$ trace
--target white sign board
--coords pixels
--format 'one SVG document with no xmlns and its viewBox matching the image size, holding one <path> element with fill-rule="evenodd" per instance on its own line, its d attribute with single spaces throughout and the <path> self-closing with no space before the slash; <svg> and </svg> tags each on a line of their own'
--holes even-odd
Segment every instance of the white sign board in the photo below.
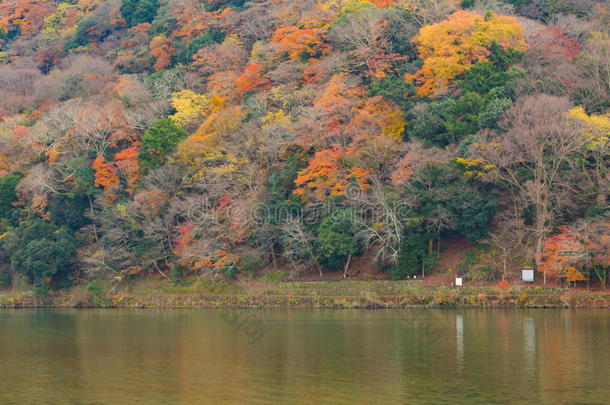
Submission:
<svg viewBox="0 0 610 405">
<path fill-rule="evenodd" d="M 459 277 L 455 279 L 455 285 L 458 286 L 462 286 L 462 279 L 463 278 Z"/>
<path fill-rule="evenodd" d="M 522 272 L 522 281 L 527 282 L 534 282 L 534 270 L 530 269 L 523 269 Z"/>
</svg>

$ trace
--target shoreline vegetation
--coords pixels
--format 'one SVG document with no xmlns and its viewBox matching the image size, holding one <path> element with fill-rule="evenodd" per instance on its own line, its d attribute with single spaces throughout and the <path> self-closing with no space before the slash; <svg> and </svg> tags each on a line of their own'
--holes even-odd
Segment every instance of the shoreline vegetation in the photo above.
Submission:
<svg viewBox="0 0 610 405">
<path fill-rule="evenodd" d="M 43 297 L 34 297 L 31 291 L 10 291 L 0 292 L 0 309 L 33 308 L 244 308 L 261 309 L 266 308 L 337 309 L 358 308 L 362 309 L 442 308 L 610 308 L 610 291 L 598 291 L 580 288 L 551 287 L 516 285 L 503 289 L 491 286 L 471 286 L 457 287 L 424 285 L 423 281 L 391 281 L 379 280 L 294 282 L 246 280 L 235 283 L 211 279 L 198 278 L 176 282 L 165 279 L 136 280 L 113 290 L 101 282 L 59 291 L 54 295 Z"/>
</svg>

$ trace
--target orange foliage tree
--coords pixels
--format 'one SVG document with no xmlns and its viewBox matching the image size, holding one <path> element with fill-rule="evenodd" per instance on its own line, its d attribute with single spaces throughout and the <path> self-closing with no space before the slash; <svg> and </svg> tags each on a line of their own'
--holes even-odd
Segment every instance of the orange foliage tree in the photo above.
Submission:
<svg viewBox="0 0 610 405">
<path fill-rule="evenodd" d="M 8 1 L 0 2 L 0 29 L 8 33 L 18 28 L 20 35 L 31 36 L 40 31 L 44 23 L 44 19 L 55 11 L 56 6 L 53 2 L 49 2 L 42 0 L 23 0 L 19 1 Z"/>
<path fill-rule="evenodd" d="M 346 74 L 339 74 L 332 77 L 328 82 L 322 94 L 318 97 L 314 103 L 312 111 L 312 117 L 309 117 L 301 123 L 302 131 L 301 139 L 305 144 L 322 143 L 326 148 L 335 143 L 346 146 L 350 138 L 350 134 L 346 133 L 346 129 L 345 124 L 350 121 L 355 107 L 359 101 L 358 97 L 363 95 L 363 90 L 348 83 L 348 78 Z"/>
<path fill-rule="evenodd" d="M 127 190 L 130 194 L 132 192 L 137 182 L 139 173 L 139 166 L 137 158 L 138 156 L 138 146 L 134 145 L 119 152 L 114 156 L 114 161 L 117 168 L 124 176 L 127 183 Z"/>
<path fill-rule="evenodd" d="M 308 166 L 299 172 L 295 182 L 296 188 L 294 193 L 307 200 L 313 197 L 320 201 L 325 201 L 330 196 L 338 196 L 345 195 L 346 189 L 349 185 L 351 181 L 355 181 L 359 188 L 364 191 L 369 188 L 366 180 L 369 173 L 366 169 L 351 166 L 350 159 L 346 155 L 345 149 L 338 145 L 333 145 L 333 149 L 326 149 L 315 153 L 314 157 L 310 161 Z"/>
<path fill-rule="evenodd" d="M 295 194 L 299 195 L 305 200 L 314 199 L 323 201 L 332 196 L 345 195 L 348 189 L 366 191 L 370 186 L 371 174 L 383 172 L 383 168 L 395 159 L 404 133 L 405 120 L 399 107 L 392 102 L 378 97 L 363 98 L 363 88 L 346 75 L 342 74 L 331 77 L 323 92 L 314 103 L 311 113 L 301 120 L 301 142 L 307 146 L 314 146 L 317 151 L 306 168 L 300 171 L 295 181 L 296 187 Z"/>
<path fill-rule="evenodd" d="M 582 281 L 587 279 L 582 271 L 590 265 L 590 259 L 589 250 L 592 246 L 590 241 L 584 239 L 566 227 L 562 227 L 560 233 L 552 237 L 547 238 L 543 243 L 543 249 L 537 270 L 548 276 L 564 278 L 571 282 L 578 281 Z"/>
<path fill-rule="evenodd" d="M 150 46 L 150 50 L 151 54 L 157 58 L 154 67 L 155 71 L 160 71 L 170 66 L 172 62 L 171 57 L 174 52 L 174 49 L 171 45 L 171 39 L 167 38 L 163 36 L 157 36 L 151 41 Z"/>
<path fill-rule="evenodd" d="M 418 94 L 422 96 L 434 96 L 445 91 L 453 80 L 470 68 L 475 63 L 486 60 L 489 53 L 488 47 L 495 41 L 504 48 L 512 48 L 522 51 L 528 47 L 523 39 L 523 28 L 514 17 L 503 16 L 488 12 L 484 18 L 477 14 L 461 10 L 452 14 L 447 20 L 421 28 L 417 37 L 413 40 L 417 45 L 418 56 L 425 62 L 422 67 L 416 74 L 406 74 L 405 79 L 418 85 Z"/>
<path fill-rule="evenodd" d="M 93 161 L 92 167 L 95 171 L 95 187 L 103 187 L 107 200 L 112 201 L 116 199 L 114 191 L 120 184 L 120 180 L 116 172 L 115 166 L 113 162 L 105 162 L 103 156 L 99 156 Z"/>
<path fill-rule="evenodd" d="M 281 51 L 288 53 L 291 60 L 297 60 L 304 56 L 314 56 L 317 54 L 320 41 L 314 29 L 308 28 L 301 28 L 294 26 L 285 26 L 276 30 L 272 39 L 271 42 L 278 43 Z"/>
<path fill-rule="evenodd" d="M 95 187 L 104 187 L 104 192 L 108 201 L 114 201 L 117 197 L 116 193 L 121 183 L 120 173 L 122 175 L 127 185 L 127 191 L 132 194 L 137 182 L 139 173 L 138 154 L 138 145 L 136 144 L 121 151 L 116 154 L 112 162 L 106 162 L 102 156 L 98 156 L 93 162 L 92 167 L 95 171 Z"/>
</svg>

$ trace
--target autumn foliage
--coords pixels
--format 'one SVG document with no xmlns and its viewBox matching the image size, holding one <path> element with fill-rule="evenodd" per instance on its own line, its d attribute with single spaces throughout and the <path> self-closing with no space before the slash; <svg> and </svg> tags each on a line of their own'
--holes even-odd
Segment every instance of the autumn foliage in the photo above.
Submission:
<svg viewBox="0 0 610 405">
<path fill-rule="evenodd" d="M 305 56 L 314 56 L 318 52 L 317 48 L 320 43 L 315 31 L 310 28 L 301 28 L 293 26 L 287 26 L 277 29 L 271 41 L 273 43 L 278 43 L 281 51 L 287 53 L 291 59 L 296 60 Z"/>
<path fill-rule="evenodd" d="M 115 193 L 121 182 L 119 175 L 122 175 L 125 180 L 127 186 L 127 190 L 130 194 L 135 187 L 138 179 L 138 172 L 139 168 L 138 159 L 138 146 L 132 146 L 115 154 L 114 160 L 110 162 L 106 162 L 102 156 L 98 156 L 93 162 L 92 167 L 95 171 L 95 185 L 103 188 L 107 198 L 112 201 L 117 197 Z"/>
<path fill-rule="evenodd" d="M 543 252 L 538 270 L 548 276 L 565 278 L 569 281 L 582 281 L 586 279 L 583 270 L 589 262 L 588 252 L 592 245 L 590 241 L 584 240 L 566 228 L 562 228 L 562 232 L 544 241 L 543 248 Z"/>
<path fill-rule="evenodd" d="M 418 93 L 422 96 L 435 96 L 445 92 L 450 84 L 470 67 L 477 62 L 485 61 L 490 52 L 488 48 L 494 41 L 505 48 L 510 47 L 523 52 L 527 47 L 523 37 L 523 29 L 514 17 L 501 16 L 490 12 L 484 17 L 467 11 L 457 11 L 445 21 L 423 27 L 414 41 L 417 45 L 418 56 L 424 61 L 422 68 L 413 75 L 408 74 L 405 79 L 415 82 L 418 87 Z"/>
<path fill-rule="evenodd" d="M 345 195 L 346 191 L 352 181 L 361 190 L 365 191 L 368 187 L 366 180 L 368 172 L 366 169 L 351 167 L 346 163 L 346 154 L 344 149 L 339 145 L 334 145 L 332 148 L 315 153 L 314 157 L 310 161 L 308 167 L 299 172 L 299 174 L 295 180 L 296 189 L 295 194 L 300 195 L 306 198 L 314 197 L 319 200 L 324 201 L 330 196 L 340 196 Z"/>
<path fill-rule="evenodd" d="M 120 180 L 117 174 L 115 165 L 111 162 L 105 162 L 103 156 L 98 156 L 93 162 L 92 166 L 95 171 L 95 186 L 103 187 L 107 197 L 110 200 L 117 199 L 112 190 L 120 184 Z"/>
<path fill-rule="evenodd" d="M 512 279 L 523 265 L 536 266 L 549 279 L 605 281 L 608 264 L 608 199 L 610 119 L 610 47 L 606 15 L 578 1 L 562 8 L 554 2 L 426 0 L 194 1 L 121 0 L 116 1 L 0 0 L 0 194 L 4 202 L 0 220 L 0 280 L 32 271 L 12 253 L 22 246 L 33 226 L 42 229 L 43 240 L 78 247 L 62 277 L 49 280 L 52 289 L 81 278 L 104 279 L 113 284 L 148 273 L 163 277 L 252 275 L 266 265 L 295 278 L 313 270 L 323 278 L 326 271 L 341 271 L 348 278 L 353 262 L 396 278 L 437 270 L 449 243 L 464 238 L 486 253 L 462 265 L 486 280 Z M 48 280 L 46 258 L 29 282 Z M 509 282 L 497 285 L 503 292 Z"/>
</svg>

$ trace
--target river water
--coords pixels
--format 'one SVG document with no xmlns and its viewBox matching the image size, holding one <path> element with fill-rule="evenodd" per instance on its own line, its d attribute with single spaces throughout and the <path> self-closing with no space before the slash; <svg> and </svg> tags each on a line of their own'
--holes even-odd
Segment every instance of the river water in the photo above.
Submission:
<svg viewBox="0 0 610 405">
<path fill-rule="evenodd" d="M 140 309 L 134 310 L 0 310 L 0 404 L 512 404 L 610 404 L 610 312 L 602 310 L 239 310 Z"/>
</svg>

